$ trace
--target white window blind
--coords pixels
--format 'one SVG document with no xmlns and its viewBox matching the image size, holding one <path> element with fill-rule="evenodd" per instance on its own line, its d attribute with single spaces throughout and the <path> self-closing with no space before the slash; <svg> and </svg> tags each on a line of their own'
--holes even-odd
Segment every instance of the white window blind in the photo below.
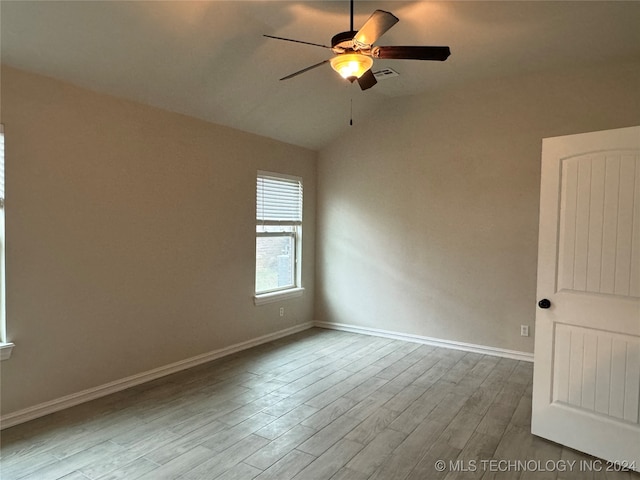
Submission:
<svg viewBox="0 0 640 480">
<path fill-rule="evenodd" d="M 264 172 L 259 172 L 257 177 L 256 214 L 256 218 L 258 222 L 266 225 L 275 225 L 284 223 L 298 225 L 302 223 L 302 200 L 303 196 L 302 185 L 302 179 L 295 177 L 278 176 Z"/>
</svg>

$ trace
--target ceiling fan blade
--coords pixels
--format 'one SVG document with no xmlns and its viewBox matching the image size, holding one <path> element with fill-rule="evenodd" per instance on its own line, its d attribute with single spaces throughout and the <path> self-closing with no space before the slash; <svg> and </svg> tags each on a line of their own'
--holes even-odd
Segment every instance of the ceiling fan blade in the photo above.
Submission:
<svg viewBox="0 0 640 480">
<path fill-rule="evenodd" d="M 298 43 L 315 46 L 326 48 L 330 49 L 331 47 L 324 45 L 309 42 L 292 39 L 281 37 L 274 36 L 265 34 L 264 37 L 275 39 L 292 42 Z"/>
<path fill-rule="evenodd" d="M 378 47 L 374 47 L 371 52 L 372 57 L 383 59 L 399 59 L 422 60 L 428 60 L 445 61 L 450 55 L 450 48 L 446 46 L 382 46 Z"/>
<path fill-rule="evenodd" d="M 369 69 L 357 80 L 360 87 L 363 91 L 368 89 L 374 86 L 377 82 L 377 81 L 371 69 Z"/>
<path fill-rule="evenodd" d="M 325 60 L 323 61 L 318 63 L 298 71 L 291 74 L 280 79 L 281 80 L 286 80 L 294 77 L 301 74 L 318 67 L 326 63 L 330 63 L 330 60 Z"/>
<path fill-rule="evenodd" d="M 383 34 L 399 21 L 399 19 L 389 12 L 381 10 L 376 10 L 369 18 L 356 34 L 354 37 L 355 42 L 369 46 L 376 42 Z"/>
</svg>

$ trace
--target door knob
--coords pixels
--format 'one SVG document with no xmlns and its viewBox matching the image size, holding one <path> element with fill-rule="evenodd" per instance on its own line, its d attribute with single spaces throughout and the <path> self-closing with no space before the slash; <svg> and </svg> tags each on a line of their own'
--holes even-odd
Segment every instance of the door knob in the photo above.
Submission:
<svg viewBox="0 0 640 480">
<path fill-rule="evenodd" d="M 543 299 L 538 302 L 538 306 L 542 309 L 546 309 L 550 308 L 551 304 L 550 300 L 546 299 Z"/>
</svg>

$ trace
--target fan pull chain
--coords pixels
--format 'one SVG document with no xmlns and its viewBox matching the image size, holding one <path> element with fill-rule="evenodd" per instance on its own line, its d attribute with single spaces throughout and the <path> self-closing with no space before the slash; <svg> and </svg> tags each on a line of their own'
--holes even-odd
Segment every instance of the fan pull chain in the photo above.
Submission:
<svg viewBox="0 0 640 480">
<path fill-rule="evenodd" d="M 353 98 L 351 98 L 350 101 L 350 118 L 349 125 L 352 126 L 353 124 Z"/>
</svg>

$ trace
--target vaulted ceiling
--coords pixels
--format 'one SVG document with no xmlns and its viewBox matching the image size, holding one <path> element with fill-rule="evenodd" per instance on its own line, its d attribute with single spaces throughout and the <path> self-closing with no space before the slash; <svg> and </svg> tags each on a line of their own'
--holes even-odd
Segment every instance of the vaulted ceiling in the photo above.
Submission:
<svg viewBox="0 0 640 480">
<path fill-rule="evenodd" d="M 366 122 L 367 116 L 384 114 L 384 105 L 395 97 L 438 91 L 462 83 L 548 70 L 579 67 L 617 61 L 640 61 L 640 2 L 478 1 L 355 1 L 355 29 L 364 23 L 375 8 L 391 11 L 401 20 L 376 43 L 383 45 L 450 45 L 452 53 L 447 62 L 375 60 L 374 71 L 391 66 L 400 76 L 381 80 L 374 88 L 364 91 L 340 78 L 328 64 L 283 82 L 279 78 L 330 57 L 332 52 L 323 48 L 268 39 L 263 33 L 328 45 L 332 35 L 349 29 L 349 1 L 327 1 L 4 1 L 0 2 L 2 63 L 66 81 L 86 88 L 129 99 L 317 150 L 347 130 L 352 107 L 354 122 Z"/>
</svg>

